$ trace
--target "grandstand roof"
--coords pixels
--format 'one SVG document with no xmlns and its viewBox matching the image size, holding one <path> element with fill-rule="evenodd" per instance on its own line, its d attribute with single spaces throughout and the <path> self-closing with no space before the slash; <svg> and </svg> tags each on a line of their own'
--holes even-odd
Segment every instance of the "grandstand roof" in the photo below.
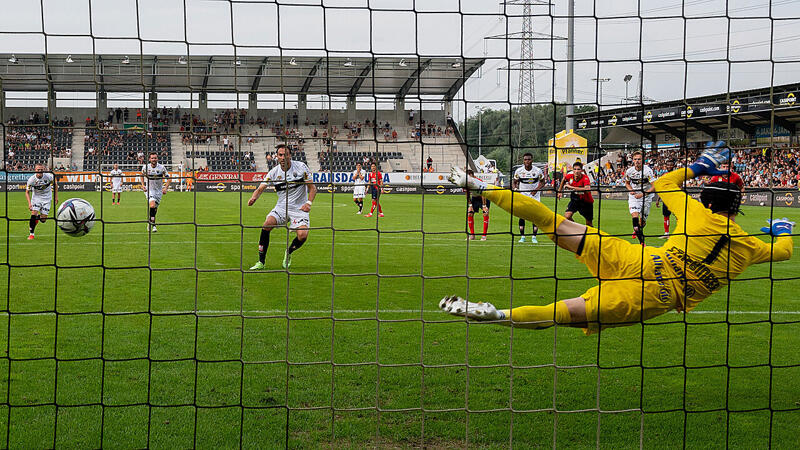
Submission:
<svg viewBox="0 0 800 450">
<path fill-rule="evenodd" d="M 659 103 L 640 105 L 578 114 L 574 115 L 577 129 L 590 129 L 601 127 L 605 130 L 617 128 L 629 130 L 642 138 L 655 141 L 659 135 L 670 135 L 682 140 L 691 132 L 702 132 L 714 139 L 718 137 L 720 131 L 730 128 L 739 129 L 750 136 L 755 135 L 759 127 L 779 126 L 794 134 L 800 121 L 800 104 L 797 100 L 800 95 L 800 84 L 792 84 L 691 98 Z M 620 143 L 626 140 L 619 134 L 610 133 L 611 139 L 604 143 L 617 143 L 615 137 Z"/>
<path fill-rule="evenodd" d="M 442 96 L 446 100 L 452 99 L 466 81 L 486 60 L 476 58 L 418 57 L 352 57 L 226 56 L 129 55 L 53 54 L 0 54 L 0 77 L 3 91 L 46 91 L 50 88 L 56 91 L 155 92 L 246 92 L 349 96 L 379 96 L 404 97 L 408 95 Z M 68 55 L 72 62 L 67 62 Z"/>
</svg>

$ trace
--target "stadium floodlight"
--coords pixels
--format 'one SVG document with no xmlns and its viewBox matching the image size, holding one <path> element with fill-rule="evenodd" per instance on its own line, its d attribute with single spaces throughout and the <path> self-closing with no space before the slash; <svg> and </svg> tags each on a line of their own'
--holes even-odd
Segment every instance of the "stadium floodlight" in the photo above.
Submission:
<svg viewBox="0 0 800 450">
<path fill-rule="evenodd" d="M 397 64 L 401 67 L 407 67 L 407 64 L 405 59 L 401 59 L 399 63 Z"/>
<path fill-rule="evenodd" d="M 123 59 L 122 58 L 121 64 L 130 64 L 130 60 L 129 56 L 125 55 Z"/>
<path fill-rule="evenodd" d="M 353 65 L 353 60 L 352 62 L 351 58 L 347 58 L 347 59 L 343 64 L 344 67 L 352 67 Z"/>
<path fill-rule="evenodd" d="M 17 64 L 18 62 L 18 60 L 14 53 L 12 54 L 10 58 L 8 60 L 9 63 L 13 64 Z"/>
<path fill-rule="evenodd" d="M 185 56 L 180 56 L 178 60 L 178 64 L 185 65 L 188 63 L 188 62 Z"/>
<path fill-rule="evenodd" d="M 455 62 L 451 64 L 452 69 L 453 68 L 459 68 L 463 65 L 462 64 L 461 62 Z"/>
<path fill-rule="evenodd" d="M 295 58 L 291 58 L 289 62 L 290 65 L 295 66 L 297 65 L 297 62 Z"/>
<path fill-rule="evenodd" d="M 242 63 L 240 58 L 238 56 L 235 60 L 235 65 L 237 66 L 241 66 Z"/>
<path fill-rule="evenodd" d="M 66 63 L 73 63 L 74 61 L 71 55 L 71 54 L 67 56 L 65 60 Z"/>
</svg>

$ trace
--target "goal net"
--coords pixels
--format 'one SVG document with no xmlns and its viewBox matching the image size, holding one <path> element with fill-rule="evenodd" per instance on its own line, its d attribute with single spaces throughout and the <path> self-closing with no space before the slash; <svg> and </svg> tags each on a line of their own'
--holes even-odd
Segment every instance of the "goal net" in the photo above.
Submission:
<svg viewBox="0 0 800 450">
<path fill-rule="evenodd" d="M 798 217 L 798 63 L 795 2 L 780 0 L 659 1 L 479 0 L 199 1 L 17 3 L 0 23 L 0 105 L 3 152 L 0 272 L 0 336 L 7 352 L 0 358 L 0 441 L 7 447 L 358 447 L 599 447 L 792 446 L 800 421 L 799 307 L 793 297 L 800 273 L 791 260 L 755 265 L 736 278 L 735 244 L 754 235 L 776 260 L 782 241 L 760 231 L 766 220 Z M 472 197 L 447 179 L 452 168 L 471 169 L 479 179 L 539 199 L 546 208 L 591 227 L 586 235 L 622 243 L 639 257 L 689 234 L 684 225 L 701 218 L 670 209 L 649 188 L 673 169 L 687 167 L 719 140 L 733 152 L 724 180 L 741 184 L 742 214 L 728 221 L 707 261 L 729 261 L 712 294 L 696 305 L 693 284 L 705 274 L 688 247 L 675 248 L 681 274 L 667 281 L 688 304 L 668 303 L 667 313 L 588 335 L 565 323 L 532 331 L 527 323 L 471 321 L 439 310 L 441 298 L 453 295 L 505 309 L 580 298 L 599 282 L 543 225 L 511 215 L 503 205 Z M 602 288 L 649 281 L 667 289 L 663 278 L 647 279 L 646 260 L 625 261 L 600 249 Z M 61 203 L 78 196 L 93 205 L 97 219 L 91 233 L 76 239 L 61 232 L 53 219 Z M 33 189 L 38 163 L 55 178 L 51 204 Z M 696 199 L 711 179 L 697 177 L 678 191 Z M 651 297 L 644 289 L 623 307 L 644 308 Z M 570 185 L 580 179 L 585 173 L 592 203 Z M 589 329 L 612 325 L 603 314 L 587 318 Z M 513 196 L 517 216 L 532 201 Z M 551 305 L 549 325 L 560 313 Z"/>
</svg>

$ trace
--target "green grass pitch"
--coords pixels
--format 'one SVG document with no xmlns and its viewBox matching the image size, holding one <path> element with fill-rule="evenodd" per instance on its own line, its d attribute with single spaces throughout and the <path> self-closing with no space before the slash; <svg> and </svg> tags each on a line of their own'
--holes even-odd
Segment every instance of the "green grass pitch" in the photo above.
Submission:
<svg viewBox="0 0 800 450">
<path fill-rule="evenodd" d="M 493 206 L 489 241 L 465 241 L 465 202 L 462 196 L 385 194 L 385 218 L 358 216 L 349 196 L 320 193 L 313 208 L 310 240 L 295 254 L 290 273 L 279 268 L 288 239 L 285 230 L 273 231 L 265 273 L 242 272 L 257 260 L 258 227 L 276 199 L 269 193 L 247 208 L 248 193 L 171 193 L 165 196 L 158 214 L 158 234 L 146 233 L 146 207 L 142 193 L 124 193 L 122 206 L 111 206 L 109 193 L 84 193 L 60 193 L 61 200 L 77 195 L 90 201 L 104 221 L 82 239 L 54 233 L 53 221 L 38 226 L 35 241 L 26 241 L 28 216 L 23 193 L 7 194 L 0 204 L 0 290 L 7 299 L 0 320 L 0 346 L 8 351 L 0 361 L 0 443 L 18 447 L 239 447 L 257 448 L 292 447 L 509 447 L 631 448 L 642 444 L 648 448 L 679 447 L 795 447 L 800 426 L 800 310 L 797 260 L 751 267 L 742 277 L 686 315 L 671 313 L 643 325 L 608 330 L 592 337 L 567 327 L 536 331 L 465 322 L 437 311 L 438 299 L 447 294 L 466 295 L 498 305 L 542 304 L 579 295 L 594 282 L 579 261 L 547 240 L 538 245 L 515 243 L 516 219 Z M 625 201 L 603 201 L 595 221 L 605 231 L 630 237 L 630 221 Z M 746 230 L 758 232 L 770 210 L 750 207 L 739 220 Z M 649 245 L 661 245 L 661 214 L 654 208 L 647 230 Z M 776 209 L 775 217 L 798 217 L 795 209 Z"/>
</svg>

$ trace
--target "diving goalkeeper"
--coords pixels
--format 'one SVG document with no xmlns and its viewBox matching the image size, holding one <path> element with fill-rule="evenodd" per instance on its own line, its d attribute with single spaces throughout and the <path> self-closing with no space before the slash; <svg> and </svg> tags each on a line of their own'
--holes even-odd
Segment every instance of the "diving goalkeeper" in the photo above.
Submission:
<svg viewBox="0 0 800 450">
<path fill-rule="evenodd" d="M 690 311 L 701 301 L 719 290 L 753 264 L 790 259 L 792 254 L 792 231 L 794 223 L 785 218 L 772 220 L 761 231 L 776 237 L 774 244 L 765 242 L 745 232 L 735 221 L 741 202 L 741 192 L 737 186 L 726 182 L 708 183 L 702 190 L 699 202 L 680 189 L 686 180 L 704 175 L 718 175 L 720 165 L 729 162 L 730 152 L 721 142 L 706 150 L 691 166 L 667 173 L 655 182 L 655 191 L 678 219 L 677 229 L 662 247 L 642 247 L 609 235 L 597 229 L 567 220 L 534 199 L 493 186 L 466 175 L 458 167 L 451 170 L 450 181 L 462 187 L 478 191 L 489 200 L 518 217 L 534 222 L 557 246 L 575 253 L 599 282 L 580 296 L 545 306 L 521 306 L 498 311 L 491 303 L 469 302 L 457 296 L 448 296 L 440 301 L 439 307 L 446 312 L 476 320 L 489 320 L 509 326 L 538 329 L 557 324 L 583 328 L 588 335 L 606 328 L 636 324 L 672 310 Z"/>
</svg>

